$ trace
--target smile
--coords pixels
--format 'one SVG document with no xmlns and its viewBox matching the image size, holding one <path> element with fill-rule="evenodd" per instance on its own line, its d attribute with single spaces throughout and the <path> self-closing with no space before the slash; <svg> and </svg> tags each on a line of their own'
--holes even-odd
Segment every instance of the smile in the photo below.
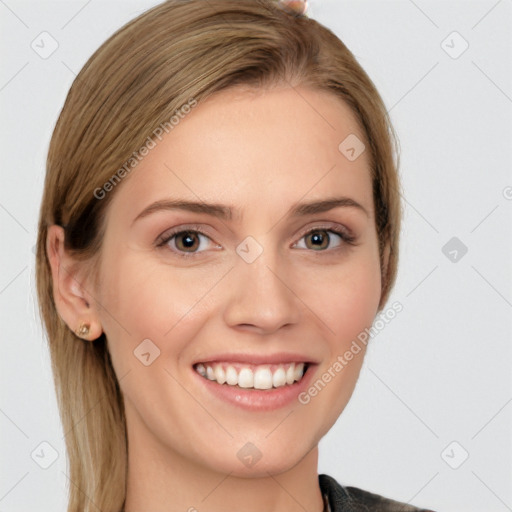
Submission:
<svg viewBox="0 0 512 512">
<path fill-rule="evenodd" d="M 194 364 L 194 370 L 205 379 L 229 386 L 247 389 L 253 389 L 264 390 L 289 386 L 297 382 L 301 381 L 307 369 L 308 364 L 303 362 L 294 362 L 279 364 L 265 364 L 259 365 L 225 362 L 210 362 Z"/>
</svg>

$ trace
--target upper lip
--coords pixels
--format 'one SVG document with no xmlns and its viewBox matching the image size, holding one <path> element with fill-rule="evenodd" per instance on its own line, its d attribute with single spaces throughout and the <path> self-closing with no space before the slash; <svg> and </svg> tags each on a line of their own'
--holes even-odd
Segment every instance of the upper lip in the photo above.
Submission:
<svg viewBox="0 0 512 512">
<path fill-rule="evenodd" d="M 315 362 L 311 357 L 296 353 L 280 352 L 281 353 L 269 354 L 229 353 L 221 354 L 217 354 L 210 356 L 205 356 L 204 358 L 196 360 L 193 364 L 217 362 L 232 362 L 236 363 L 261 365 L 266 364 L 281 364 L 294 362 L 315 363 Z"/>
</svg>

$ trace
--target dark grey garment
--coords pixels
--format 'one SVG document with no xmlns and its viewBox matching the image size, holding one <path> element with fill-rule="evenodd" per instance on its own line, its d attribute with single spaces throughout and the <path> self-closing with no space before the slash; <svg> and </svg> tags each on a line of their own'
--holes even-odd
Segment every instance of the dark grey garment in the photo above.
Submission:
<svg viewBox="0 0 512 512">
<path fill-rule="evenodd" d="M 393 500 L 353 487 L 346 487 L 342 486 L 333 478 L 322 473 L 319 477 L 319 482 L 322 493 L 325 494 L 328 500 L 331 512 L 433 512 L 432 510 L 420 508 Z"/>
</svg>

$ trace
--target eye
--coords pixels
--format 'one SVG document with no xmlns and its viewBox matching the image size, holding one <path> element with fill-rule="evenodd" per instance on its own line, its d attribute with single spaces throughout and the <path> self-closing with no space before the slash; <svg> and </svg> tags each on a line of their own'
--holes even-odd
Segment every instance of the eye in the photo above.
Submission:
<svg viewBox="0 0 512 512">
<path fill-rule="evenodd" d="M 317 252 L 322 252 L 328 248 L 335 249 L 340 247 L 345 244 L 353 244 L 355 237 L 341 230 L 337 230 L 318 227 L 310 230 L 302 236 L 301 240 L 305 239 L 306 243 L 300 248 L 311 249 Z M 336 241 L 338 243 L 333 247 L 329 247 L 329 245 L 332 240 Z"/>
<path fill-rule="evenodd" d="M 181 229 L 172 232 L 168 232 L 161 236 L 157 243 L 158 247 L 168 246 L 172 251 L 177 252 L 179 256 L 188 257 L 200 252 L 204 252 L 208 247 L 208 241 L 211 241 L 210 237 L 196 229 Z"/>
</svg>

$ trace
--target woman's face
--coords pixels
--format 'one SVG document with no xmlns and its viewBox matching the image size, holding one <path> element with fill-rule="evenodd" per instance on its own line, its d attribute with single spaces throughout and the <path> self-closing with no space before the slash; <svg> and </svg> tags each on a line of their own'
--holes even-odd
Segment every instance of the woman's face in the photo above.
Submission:
<svg viewBox="0 0 512 512">
<path fill-rule="evenodd" d="M 154 459 L 174 457 L 204 468 L 243 476 L 282 472 L 294 466 L 313 449 L 333 424 L 350 399 L 364 358 L 364 347 L 348 362 L 344 357 L 359 333 L 371 325 L 378 308 L 381 289 L 379 258 L 368 156 L 356 143 L 364 138 L 350 109 L 331 94 L 304 88 L 282 88 L 255 94 L 237 88 L 221 92 L 196 107 L 154 147 L 117 189 L 108 210 L 100 264 L 99 288 L 95 290 L 99 314 L 125 401 L 130 451 L 149 450 Z M 303 379 L 288 384 L 300 376 L 300 363 L 308 363 Z M 316 394 L 307 392 L 324 375 Z M 328 199 L 342 202 L 321 206 Z M 341 371 L 334 362 L 344 360 Z"/>
</svg>

